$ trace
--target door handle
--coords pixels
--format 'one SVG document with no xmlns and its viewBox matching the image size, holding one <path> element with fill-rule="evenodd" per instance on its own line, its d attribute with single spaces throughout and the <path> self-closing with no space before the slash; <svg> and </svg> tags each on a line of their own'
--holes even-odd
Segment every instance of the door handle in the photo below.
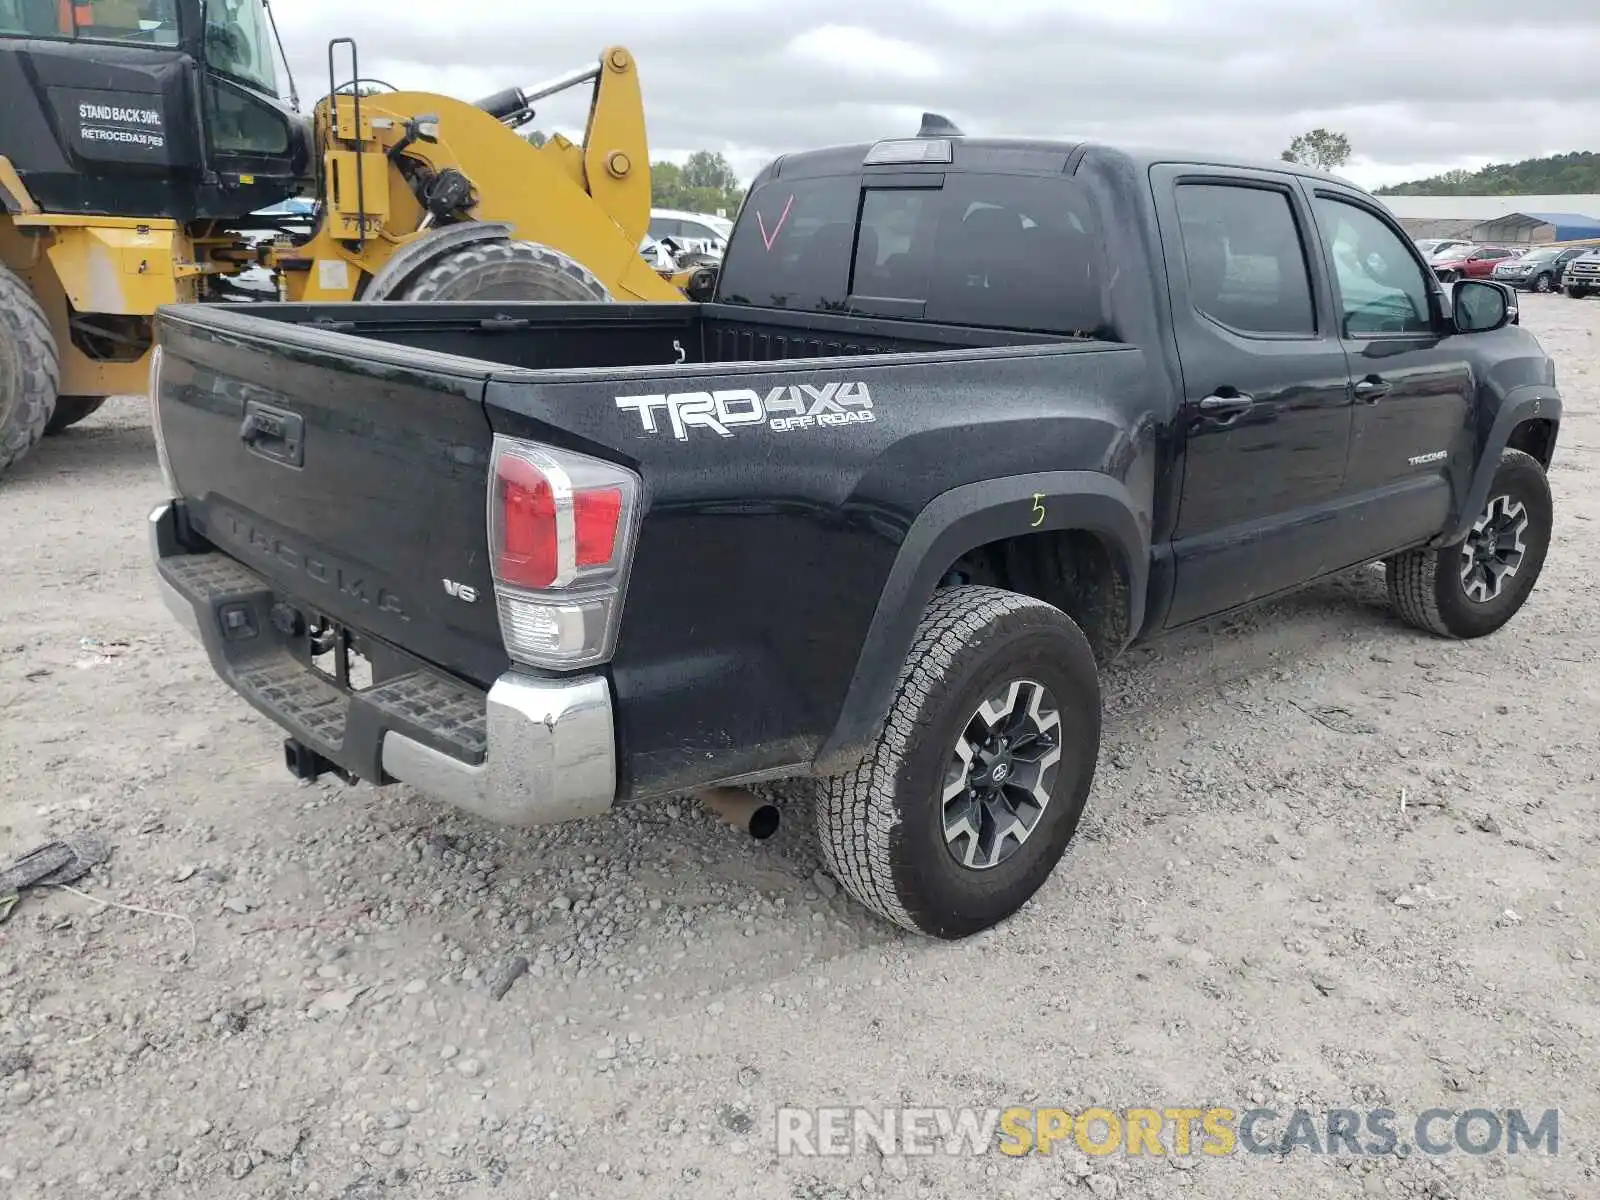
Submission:
<svg viewBox="0 0 1600 1200">
<path fill-rule="evenodd" d="M 1202 414 L 1207 416 L 1226 419 L 1235 417 L 1249 410 L 1255 403 L 1253 397 L 1243 393 L 1226 396 L 1215 394 L 1208 395 L 1200 399 L 1197 406 Z"/>
<path fill-rule="evenodd" d="M 1373 374 L 1356 383 L 1354 390 L 1356 397 L 1369 404 L 1375 403 L 1391 393 L 1392 385 Z"/>
<path fill-rule="evenodd" d="M 248 450 L 263 457 L 297 467 L 303 465 L 304 420 L 299 414 L 250 400 L 246 405 L 246 414 L 240 428 L 240 439 Z"/>
</svg>

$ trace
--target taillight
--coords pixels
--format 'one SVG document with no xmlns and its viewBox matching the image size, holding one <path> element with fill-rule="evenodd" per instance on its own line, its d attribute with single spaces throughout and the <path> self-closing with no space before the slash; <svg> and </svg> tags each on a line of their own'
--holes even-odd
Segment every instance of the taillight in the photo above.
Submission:
<svg viewBox="0 0 1600 1200">
<path fill-rule="evenodd" d="M 499 461 L 496 475 L 502 531 L 498 542 L 497 577 L 508 583 L 531 588 L 542 588 L 554 582 L 557 572 L 557 547 L 556 510 L 552 486 L 538 468 L 521 459 L 507 455 Z"/>
<path fill-rule="evenodd" d="M 614 647 L 631 551 L 641 485 L 636 473 L 608 461 L 496 434 L 491 461 L 489 524 L 491 561 L 503 640 L 510 657 L 525 664 L 559 669 L 585 666 L 608 660 Z"/>
</svg>

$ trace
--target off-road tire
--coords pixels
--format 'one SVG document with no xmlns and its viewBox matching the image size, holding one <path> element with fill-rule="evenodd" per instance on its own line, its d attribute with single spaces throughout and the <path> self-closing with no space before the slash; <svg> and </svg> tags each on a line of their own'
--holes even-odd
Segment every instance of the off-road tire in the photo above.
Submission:
<svg viewBox="0 0 1600 1200">
<path fill-rule="evenodd" d="M 44 436 L 52 436 L 81 421 L 100 409 L 108 397 L 76 396 L 57 396 L 54 413 L 44 429 Z"/>
<path fill-rule="evenodd" d="M 1102 726 L 1097 663 L 1085 635 L 1065 613 L 1041 601 L 990 586 L 957 586 L 937 592 L 920 622 L 885 721 L 868 756 L 851 772 L 816 781 L 815 820 L 824 865 L 852 896 L 877 914 L 913 932 L 948 940 L 969 936 L 1007 919 L 1026 903 L 1051 874 L 1079 824 L 1093 778 Z M 962 866 L 947 846 L 942 797 L 953 748 L 985 699 L 1010 681 L 1023 678 L 1042 682 L 1057 702 L 1060 756 L 1049 799 L 1027 839 L 1006 859 L 981 871 Z"/>
<path fill-rule="evenodd" d="M 4 472 L 29 452 L 40 440 L 54 413 L 59 382 L 58 348 L 43 310 L 27 285 L 11 271 L 0 265 L 0 472 Z"/>
<path fill-rule="evenodd" d="M 419 271 L 395 298 L 408 301 L 496 301 L 606 302 L 612 299 L 603 283 L 588 268 L 567 255 L 540 244 L 522 241 L 488 241 L 467 244 Z"/>
<path fill-rule="evenodd" d="M 1463 547 L 1461 543 L 1434 549 L 1413 550 L 1386 560 L 1387 585 L 1392 606 L 1406 623 L 1437 636 L 1459 639 L 1477 638 L 1496 632 L 1521 609 L 1536 583 L 1546 558 L 1552 529 L 1553 505 L 1546 475 L 1537 459 L 1517 449 L 1503 450 L 1485 502 L 1485 513 L 1503 496 L 1520 505 L 1528 518 L 1522 556 L 1515 573 L 1492 599 L 1481 600 L 1470 597 L 1462 577 Z"/>
</svg>

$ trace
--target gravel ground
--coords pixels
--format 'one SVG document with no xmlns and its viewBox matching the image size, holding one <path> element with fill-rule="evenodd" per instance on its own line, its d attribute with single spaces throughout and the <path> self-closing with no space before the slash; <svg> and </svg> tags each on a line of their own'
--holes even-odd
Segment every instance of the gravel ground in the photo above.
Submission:
<svg viewBox="0 0 1600 1200">
<path fill-rule="evenodd" d="M 1558 530 L 1541 586 L 1513 625 L 1479 644 L 1449 644 L 1409 632 L 1387 613 L 1380 575 L 1368 570 L 1134 653 L 1110 673 L 1102 770 L 1074 851 L 1030 908 L 1000 929 L 958 945 L 915 940 L 867 917 L 821 875 L 797 813 L 774 840 L 756 844 L 683 802 L 530 835 L 477 822 L 397 789 L 295 784 L 281 766 L 280 733 L 225 689 L 155 599 L 142 523 L 162 491 L 141 404 L 123 400 L 41 448 L 1 484 L 0 862 L 50 837 L 91 829 L 114 843 L 112 858 L 69 891 L 27 892 L 0 933 L 0 1196 L 119 1197 L 858 1197 L 1594 1197 L 1600 1108 L 1597 724 L 1600 704 L 1600 600 L 1580 557 L 1600 531 L 1600 303 L 1529 296 L 1523 317 L 1558 358 L 1568 414 L 1553 471 Z M 1211 1105 L 1391 1109 L 1407 1118 L 1430 1107 L 1561 1109 L 1560 1153 L 1205 1158 L 1047 1156 L 780 1158 L 774 1147 L 780 1105 Z M 516 955 L 530 964 L 500 1000 L 493 987 Z"/>
</svg>

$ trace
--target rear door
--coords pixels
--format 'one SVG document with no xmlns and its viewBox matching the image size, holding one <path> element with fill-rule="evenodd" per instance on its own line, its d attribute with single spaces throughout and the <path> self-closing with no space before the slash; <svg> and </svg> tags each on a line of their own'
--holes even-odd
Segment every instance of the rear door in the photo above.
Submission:
<svg viewBox="0 0 1600 1200">
<path fill-rule="evenodd" d="M 1151 169 L 1185 389 L 1176 432 L 1185 450 L 1180 505 L 1174 537 L 1175 591 L 1167 625 L 1182 624 L 1267 595 L 1342 565 L 1333 504 L 1342 489 L 1351 425 L 1348 365 L 1328 308 L 1328 286 L 1304 194 L 1292 177 L 1248 170 L 1161 165 Z"/>
<path fill-rule="evenodd" d="M 1464 494 L 1473 459 L 1473 371 L 1465 356 L 1468 339 L 1447 335 L 1429 270 L 1403 233 L 1373 200 L 1334 185 L 1308 186 L 1320 240 L 1332 277 L 1342 344 L 1349 358 L 1355 401 L 1352 439 L 1344 489 L 1354 519 L 1349 528 L 1359 558 L 1373 558 L 1424 540 L 1445 526 L 1454 489 Z"/>
</svg>

